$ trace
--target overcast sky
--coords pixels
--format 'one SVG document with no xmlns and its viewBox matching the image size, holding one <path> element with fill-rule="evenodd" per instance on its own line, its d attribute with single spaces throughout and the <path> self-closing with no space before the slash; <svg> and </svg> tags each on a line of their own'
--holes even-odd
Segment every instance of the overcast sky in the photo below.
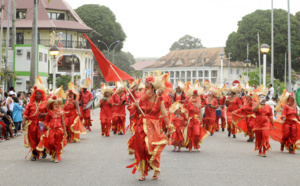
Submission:
<svg viewBox="0 0 300 186">
<path fill-rule="evenodd" d="M 122 26 L 127 36 L 123 50 L 131 52 L 136 57 L 160 57 L 167 54 L 173 42 L 177 41 L 181 37 L 187 34 L 202 39 L 202 44 L 206 47 L 217 47 L 224 46 L 228 36 L 230 33 L 237 30 L 237 23 L 246 15 L 253 12 L 258 9 L 271 9 L 271 0 L 181 0 L 83 0 L 66 0 L 74 10 L 84 4 L 100 4 L 108 7 L 113 11 L 116 16 L 117 20 Z M 279 8 L 287 10 L 287 0 L 274 0 L 274 8 Z M 290 0 L 292 14 L 300 10 L 300 0 Z"/>
</svg>

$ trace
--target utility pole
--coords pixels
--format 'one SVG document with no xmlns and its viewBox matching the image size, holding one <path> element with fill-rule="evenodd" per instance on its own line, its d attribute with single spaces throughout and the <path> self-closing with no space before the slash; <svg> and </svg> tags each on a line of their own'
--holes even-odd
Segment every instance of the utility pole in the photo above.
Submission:
<svg viewBox="0 0 300 186">
<path fill-rule="evenodd" d="M 286 52 L 285 55 L 285 67 L 284 78 L 285 90 L 287 86 L 286 85 L 286 61 L 287 63 L 286 56 Z"/>
<path fill-rule="evenodd" d="M 8 55 L 9 42 L 10 36 L 10 22 L 11 6 L 11 0 L 8 0 L 8 9 L 7 24 L 6 42 L 6 53 L 5 68 L 6 72 L 7 70 L 8 58 L 9 60 Z M 6 79 L 5 81 L 4 90 L 8 90 L 7 83 Z"/>
<path fill-rule="evenodd" d="M 3 61 L 2 56 L 2 49 L 3 35 L 3 17 L 4 13 L 3 15 L 4 7 L 4 0 L 2 0 L 1 9 L 1 18 L 0 22 L 1 26 L 0 41 L 0 50 L 1 48 L 0 53 L 0 68 L 2 68 L 2 61 L 3 63 L 2 59 Z M 0 82 L 2 83 L 2 79 Z"/>
<path fill-rule="evenodd" d="M 271 0 L 271 83 L 274 87 L 274 16 L 273 11 L 274 13 L 273 8 L 273 0 Z"/>
<path fill-rule="evenodd" d="M 30 87 L 33 87 L 35 83 L 35 80 L 37 76 L 37 62 L 38 64 L 37 55 L 37 35 L 38 35 L 37 31 L 38 9 L 38 0 L 33 0 L 34 2 L 34 13 L 32 29 L 32 39 L 31 56 L 30 74 Z"/>
<path fill-rule="evenodd" d="M 259 32 L 257 33 L 258 41 L 258 54 L 259 68 L 259 85 L 261 85 L 261 58 L 260 51 L 261 53 L 260 49 L 260 45 L 261 47 L 260 42 Z"/>
<path fill-rule="evenodd" d="M 290 18 L 290 0 L 288 0 L 288 70 L 289 82 L 288 91 L 291 92 L 292 90 L 291 75 L 291 33 Z"/>
<path fill-rule="evenodd" d="M 231 70 L 230 72 L 231 68 L 230 64 L 231 65 L 230 63 L 232 62 L 230 61 L 231 59 L 231 54 L 233 53 L 228 53 L 228 57 L 229 56 L 227 59 L 229 60 L 228 71 L 228 86 L 229 84 L 230 81 L 229 80 L 230 74 Z"/>
<path fill-rule="evenodd" d="M 12 37 L 11 44 L 13 50 L 15 43 L 16 45 L 16 0 L 12 0 Z"/>
</svg>

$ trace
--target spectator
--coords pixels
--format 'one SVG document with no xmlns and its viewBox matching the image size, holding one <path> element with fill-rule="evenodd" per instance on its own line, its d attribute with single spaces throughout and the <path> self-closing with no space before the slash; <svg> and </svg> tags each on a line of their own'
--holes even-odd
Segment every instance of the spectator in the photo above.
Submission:
<svg viewBox="0 0 300 186">
<path fill-rule="evenodd" d="M 267 97 L 268 100 L 273 98 L 274 93 L 274 89 L 271 83 L 269 86 L 269 93 Z"/>
<path fill-rule="evenodd" d="M 27 98 L 27 103 L 29 103 L 30 102 L 31 92 L 28 92 L 27 95 L 26 100 Z"/>
<path fill-rule="evenodd" d="M 1 117 L 3 122 L 5 125 L 5 139 L 8 140 L 11 138 L 14 138 L 13 133 L 14 135 L 13 128 L 12 130 L 13 124 L 11 118 L 8 114 L 5 113 L 3 109 L 0 109 L 0 117 Z M 9 110 L 8 113 L 10 112 Z"/>
<path fill-rule="evenodd" d="M 7 113 L 9 112 L 7 111 L 11 111 L 8 113 L 11 113 L 12 115 L 14 104 L 13 97 L 15 97 L 15 92 L 11 91 L 10 91 L 8 95 L 10 96 L 6 99 L 6 103 Z"/>
<path fill-rule="evenodd" d="M 16 92 L 15 91 L 14 87 L 10 87 L 10 91 Z"/>
<path fill-rule="evenodd" d="M 21 135 L 20 130 L 21 132 L 22 115 L 22 111 L 23 107 L 19 105 L 19 101 L 18 97 L 14 97 L 13 100 L 14 100 L 14 104 L 12 116 L 15 127 L 15 136 L 19 136 Z"/>
<path fill-rule="evenodd" d="M 5 129 L 6 127 L 4 123 L 2 122 L 0 122 L 0 142 L 1 142 L 5 141 L 5 137 L 4 139 L 5 133 Z"/>
<path fill-rule="evenodd" d="M 3 94 L 2 96 L 3 92 L 1 85 L 0 87 L 0 103 L 2 103 L 3 99 Z"/>
</svg>

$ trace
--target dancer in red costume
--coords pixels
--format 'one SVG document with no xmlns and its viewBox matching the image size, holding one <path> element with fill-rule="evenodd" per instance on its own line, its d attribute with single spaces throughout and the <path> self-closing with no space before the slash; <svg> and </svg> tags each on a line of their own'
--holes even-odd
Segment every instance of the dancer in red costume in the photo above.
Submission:
<svg viewBox="0 0 300 186">
<path fill-rule="evenodd" d="M 201 125 L 202 120 L 201 105 L 200 95 L 199 90 L 194 90 L 190 89 L 194 92 L 193 93 L 187 105 L 186 109 L 188 112 L 188 128 L 187 133 L 188 139 L 186 143 L 185 144 L 186 146 L 189 150 L 191 153 L 193 146 L 195 150 L 200 151 L 200 145 L 205 138 L 209 135 L 209 132 L 204 129 Z"/>
<path fill-rule="evenodd" d="M 179 152 L 181 151 L 181 147 L 185 147 L 184 142 L 185 129 L 187 126 L 188 125 L 187 120 L 187 115 L 183 112 L 183 105 L 179 103 L 175 102 L 170 109 L 171 115 L 171 124 L 174 125 L 175 129 L 175 133 L 174 131 L 171 136 L 172 142 L 172 143 L 174 146 L 173 152 Z"/>
<path fill-rule="evenodd" d="M 131 94 L 129 94 L 129 99 L 130 103 L 127 109 L 129 111 L 130 115 L 129 114 L 130 120 L 130 125 L 128 127 L 130 128 L 130 132 L 133 133 L 134 133 L 134 124 L 136 121 L 136 115 L 135 104 L 134 106 L 135 101 L 139 101 L 140 97 L 141 99 L 141 94 L 138 90 L 140 83 L 141 79 L 139 79 L 132 82 L 130 82 L 130 88 Z M 131 96 L 132 94 L 133 96 L 133 97 Z"/>
<path fill-rule="evenodd" d="M 117 134 L 121 135 L 125 134 L 125 125 L 126 113 L 125 108 L 127 104 L 128 106 L 128 100 L 125 94 L 124 93 L 124 86 L 122 85 L 118 85 L 118 87 L 115 92 L 112 96 L 110 100 L 110 104 L 113 106 L 112 111 L 112 117 L 113 123 L 115 126 L 114 130 L 114 134 Z"/>
<path fill-rule="evenodd" d="M 214 98 L 214 94 L 217 95 L 218 93 L 216 89 L 217 88 L 211 87 L 209 90 L 209 95 L 204 101 L 202 104 L 205 108 L 205 118 L 203 119 L 204 124 L 204 128 L 208 131 L 209 131 L 211 136 L 213 136 L 214 132 L 217 129 L 215 128 L 216 122 L 216 110 L 218 107 L 218 103 L 215 97 Z"/>
<path fill-rule="evenodd" d="M 88 91 L 87 90 L 90 86 L 91 82 L 89 78 L 88 77 L 80 89 L 79 99 L 80 111 L 81 115 L 80 116 L 81 121 L 83 122 L 84 119 L 84 124 L 85 128 L 91 131 L 91 128 L 90 128 L 92 125 L 90 115 L 90 108 L 87 108 L 85 111 L 84 109 L 86 105 L 89 101 L 93 99 L 93 98 L 92 94 Z"/>
<path fill-rule="evenodd" d="M 259 155 L 266 157 L 266 150 L 267 150 L 271 147 L 269 142 L 270 124 L 274 127 L 272 128 L 275 129 L 273 121 L 273 115 L 271 107 L 269 105 L 265 104 L 266 100 L 265 98 L 268 93 L 268 89 L 262 88 L 261 92 L 256 93 L 258 94 L 260 99 L 258 104 L 253 108 L 253 112 L 256 114 L 256 118 L 253 130 L 255 133 L 256 140 L 255 141 L 255 150 L 259 150 Z"/>
<path fill-rule="evenodd" d="M 102 132 L 101 135 L 104 136 L 109 137 L 110 135 L 110 130 L 112 118 L 112 106 L 110 102 L 111 97 L 113 92 L 112 93 L 112 89 L 111 89 L 104 84 L 102 84 L 101 89 L 101 93 L 102 91 L 103 98 L 100 100 L 99 105 L 101 109 L 100 114 L 101 128 Z"/>
<path fill-rule="evenodd" d="M 64 138 L 67 134 L 63 114 L 64 116 L 64 112 L 61 107 L 62 103 L 63 102 L 61 98 L 57 98 L 56 96 L 52 96 L 52 97 L 48 99 L 46 107 L 48 110 L 48 112 L 44 122 L 44 127 L 47 131 L 43 136 L 42 141 L 41 139 L 40 143 L 37 148 L 40 152 L 47 148 L 47 152 L 52 156 L 52 161 L 53 161 L 57 163 L 61 160 L 60 154 L 61 156 L 64 145 Z"/>
<path fill-rule="evenodd" d="M 80 114 L 79 102 L 76 100 L 78 96 L 78 92 L 76 90 L 74 85 L 72 81 L 71 81 L 68 86 L 67 100 L 63 108 L 65 112 L 64 117 L 66 127 L 68 135 L 68 142 L 80 142 L 80 134 L 86 134 L 86 131 L 80 119 L 81 113 Z"/>
<path fill-rule="evenodd" d="M 253 108 L 255 104 L 257 101 L 253 98 L 255 94 L 251 94 L 250 92 L 245 95 L 245 100 L 244 104 L 241 108 L 237 110 L 232 112 L 232 122 L 247 135 L 249 136 L 249 140 L 248 138 L 247 142 L 253 142 L 254 140 L 254 134 L 253 129 L 256 119 L 256 117 L 253 111 Z"/>
<path fill-rule="evenodd" d="M 237 91 L 238 93 L 238 87 L 237 85 L 235 86 L 230 88 L 230 93 L 229 97 L 226 101 L 227 111 L 226 113 L 227 117 L 227 123 L 228 137 L 230 137 L 232 133 L 233 134 L 233 138 L 236 138 L 236 136 L 237 131 L 236 127 L 232 121 L 232 112 L 238 110 L 242 104 L 240 99 L 236 94 Z"/>
<path fill-rule="evenodd" d="M 35 83 L 34 90 L 29 102 L 27 105 L 25 110 L 23 114 L 23 121 L 22 126 L 25 130 L 24 141 L 24 146 L 27 148 L 31 148 L 32 153 L 30 158 L 33 162 L 34 161 L 38 158 L 40 153 L 36 150 L 38 143 L 39 145 L 41 135 L 41 131 L 39 125 L 39 121 L 42 120 L 38 117 L 40 112 L 39 107 L 45 99 L 46 91 L 46 89 L 44 85 L 40 83 L 41 82 L 37 79 Z"/>
<path fill-rule="evenodd" d="M 135 145 L 127 144 L 133 148 L 135 155 L 135 162 L 131 165 L 126 168 L 130 168 L 134 167 L 133 174 L 135 173 L 138 168 L 139 164 L 142 175 L 138 180 L 143 182 L 148 174 L 148 169 L 154 169 L 155 171 L 152 179 L 157 180 L 160 173 L 160 156 L 168 141 L 165 135 L 160 133 L 159 118 L 160 112 L 163 116 L 167 116 L 167 114 L 163 101 L 162 97 L 158 97 L 155 93 L 155 91 L 161 88 L 163 84 L 161 76 L 156 78 L 156 81 L 153 76 L 146 78 L 146 91 L 139 102 L 139 103 L 135 102 L 137 112 L 141 115 L 135 126 L 135 132 L 131 139 L 128 143 L 132 143 Z M 164 117 L 167 123 L 169 124 L 168 117 Z"/>
<path fill-rule="evenodd" d="M 284 150 L 284 146 L 286 146 L 286 148 L 291 154 L 295 154 L 295 149 L 299 149 L 299 141 L 297 146 L 296 144 L 297 142 L 300 138 L 300 126 L 299 128 L 300 121 L 299 117 L 297 113 L 297 109 L 295 100 L 294 95 L 293 93 L 290 93 L 285 90 L 281 97 L 278 106 L 277 105 L 276 109 L 278 112 L 282 105 L 283 108 L 281 117 L 282 121 L 282 129 L 281 146 L 280 150 L 282 151 Z"/>
<path fill-rule="evenodd" d="M 172 102 L 175 103 L 173 102 L 178 102 L 182 104 L 183 104 L 186 98 L 185 96 L 184 87 L 185 87 L 183 83 L 182 82 L 178 82 L 178 86 L 176 87 L 176 91 L 173 95 L 173 97 Z"/>
</svg>

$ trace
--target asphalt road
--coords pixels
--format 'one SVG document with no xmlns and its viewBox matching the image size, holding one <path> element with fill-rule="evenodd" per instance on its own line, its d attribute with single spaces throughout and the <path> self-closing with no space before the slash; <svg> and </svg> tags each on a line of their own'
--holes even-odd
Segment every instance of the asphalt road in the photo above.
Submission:
<svg viewBox="0 0 300 186">
<path fill-rule="evenodd" d="M 270 139 L 272 148 L 265 158 L 258 156 L 258 151 L 254 152 L 254 143 L 248 143 L 243 134 L 238 134 L 236 139 L 227 137 L 227 132 L 218 132 L 213 136 L 206 139 L 201 147 L 201 152 L 194 152 L 190 153 L 185 149 L 181 152 L 172 152 L 172 147 L 168 145 L 162 153 L 161 162 L 161 173 L 159 180 L 153 181 L 151 179 L 153 172 L 152 170 L 144 183 L 136 181 L 140 176 L 139 171 L 135 175 L 131 174 L 131 169 L 124 168 L 135 161 L 133 157 L 128 155 L 126 143 L 132 134 L 127 134 L 122 136 L 112 135 L 108 138 L 102 137 L 100 132 L 99 109 L 93 110 L 93 123 L 92 132 L 82 136 L 81 142 L 69 144 L 65 147 L 62 157 L 61 163 L 52 163 L 49 156 L 44 160 L 38 160 L 33 162 L 28 159 L 24 159 L 29 149 L 23 148 L 23 137 L 0 143 L 0 185 L 100 185 L 223 185 L 299 185 L 300 183 L 300 154 L 299 150 L 294 156 L 285 152 L 280 152 L 280 144 Z"/>
</svg>

